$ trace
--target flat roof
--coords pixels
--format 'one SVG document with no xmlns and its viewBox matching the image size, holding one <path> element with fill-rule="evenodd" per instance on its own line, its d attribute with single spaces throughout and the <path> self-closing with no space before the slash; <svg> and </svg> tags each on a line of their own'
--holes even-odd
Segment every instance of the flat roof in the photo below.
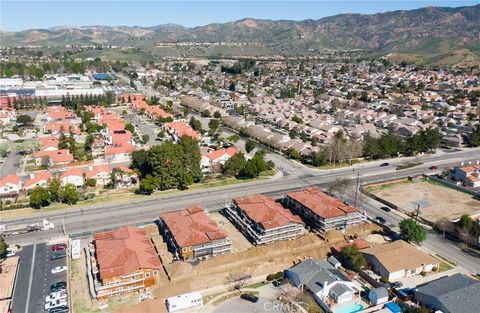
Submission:
<svg viewBox="0 0 480 313">
<path fill-rule="evenodd" d="M 12 296 L 19 259 L 18 255 L 13 257 L 10 257 L 0 260 L 0 266 L 1 270 L 0 277 L 0 299 L 2 300 L 6 299 L 10 299 Z"/>
</svg>

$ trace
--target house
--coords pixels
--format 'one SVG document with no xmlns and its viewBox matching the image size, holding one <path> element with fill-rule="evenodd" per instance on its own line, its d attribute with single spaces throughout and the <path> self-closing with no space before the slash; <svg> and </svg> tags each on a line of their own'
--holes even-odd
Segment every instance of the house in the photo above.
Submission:
<svg viewBox="0 0 480 313">
<path fill-rule="evenodd" d="M 234 199 L 230 205 L 225 208 L 226 212 L 229 218 L 233 223 L 253 244 L 257 245 L 266 244 L 282 240 L 294 239 L 304 234 L 304 224 L 300 218 L 292 213 L 287 209 L 283 208 L 281 204 L 275 202 L 272 198 L 260 194 L 250 196 L 246 198 L 240 198 Z"/>
<path fill-rule="evenodd" d="M 202 155 L 201 162 L 201 166 L 204 172 L 209 172 L 211 167 L 215 165 L 224 165 L 226 161 L 236 154 L 240 152 L 239 151 L 236 147 L 230 147 L 226 149 L 221 149 Z"/>
<path fill-rule="evenodd" d="M 40 151 L 35 154 L 35 162 L 37 166 L 47 166 L 64 165 L 70 163 L 74 161 L 74 157 L 73 156 L 68 149 L 62 149 L 60 150 L 54 150 L 48 151 L 50 150 Z"/>
<path fill-rule="evenodd" d="M 59 176 L 59 178 L 60 182 L 64 185 L 68 184 L 72 184 L 76 186 L 78 188 L 82 187 L 84 183 L 84 177 L 81 170 L 78 168 L 70 168 Z"/>
<path fill-rule="evenodd" d="M 15 175 L 8 175 L 0 180 L 0 197 L 9 197 L 13 196 L 18 195 L 19 192 L 21 187 L 20 178 L 19 176 Z"/>
<path fill-rule="evenodd" d="M 199 140 L 201 137 L 200 133 L 194 130 L 189 125 L 182 121 L 173 121 L 175 122 L 168 123 L 163 126 L 164 130 L 171 135 L 174 141 L 178 141 L 181 137 L 185 136 L 189 136 L 194 139 Z"/>
<path fill-rule="evenodd" d="M 88 179 L 95 179 L 96 181 L 96 186 L 104 186 L 110 183 L 111 179 L 110 173 L 111 174 L 110 168 L 106 165 L 100 165 L 93 167 L 89 167 L 88 171 L 85 174 L 85 178 Z"/>
<path fill-rule="evenodd" d="M 450 276 L 446 276 L 417 287 L 414 291 L 414 300 L 431 309 L 436 312 L 451 313 L 455 313 L 478 312 L 480 307 L 480 281 L 459 273 Z"/>
<path fill-rule="evenodd" d="M 119 146 L 110 146 L 105 149 L 105 157 L 104 155 L 105 160 L 109 163 L 122 162 L 130 161 L 131 155 L 135 150 L 135 147 L 130 144 L 126 143 Z"/>
<path fill-rule="evenodd" d="M 143 292 L 147 288 L 153 286 L 157 277 L 158 277 L 161 266 L 154 247 L 145 230 L 137 227 L 125 226 L 115 230 L 97 233 L 93 234 L 93 241 L 89 246 L 89 253 L 86 255 L 91 267 L 91 271 L 90 282 L 94 285 L 96 299 L 103 300 L 115 296 L 123 296 L 133 292 Z"/>
<path fill-rule="evenodd" d="M 228 237 L 226 232 L 219 228 L 217 224 L 213 220 L 208 217 L 203 208 L 196 206 L 182 210 L 162 213 L 159 219 L 160 229 L 165 240 L 176 257 L 186 260 L 206 258 L 231 252 L 231 241 Z"/>
<path fill-rule="evenodd" d="M 48 186 L 48 182 L 52 179 L 52 174 L 48 172 L 44 171 L 46 172 L 42 172 L 35 174 L 30 174 L 30 178 L 23 183 L 23 189 L 25 192 L 29 192 L 38 187 L 46 188 Z"/>
<path fill-rule="evenodd" d="M 454 180 L 462 181 L 466 186 L 474 188 L 479 187 L 480 187 L 480 165 L 469 165 L 471 166 L 455 167 L 454 167 L 450 175 Z"/>
<path fill-rule="evenodd" d="M 285 271 L 285 275 L 295 287 L 304 289 L 310 292 L 316 301 L 326 312 L 331 311 L 331 307 L 335 305 L 351 301 L 360 294 L 361 287 L 355 283 L 351 281 L 330 263 L 325 260 L 308 259 Z"/>
<path fill-rule="evenodd" d="M 138 175 L 131 169 L 125 166 L 118 166 L 113 169 L 113 173 L 115 174 L 115 188 L 124 188 L 133 186 L 137 184 L 138 180 Z"/>
<path fill-rule="evenodd" d="M 414 247 L 414 246 L 402 240 L 398 240 L 391 243 L 384 244 L 361 250 L 365 257 L 372 267 L 373 271 L 389 281 L 397 280 L 406 277 L 411 277 L 419 274 L 423 272 L 427 273 L 438 267 L 438 260 Z"/>
<path fill-rule="evenodd" d="M 376 288 L 372 288 L 369 292 L 368 297 L 370 301 L 373 305 L 377 305 L 380 304 L 387 302 L 389 300 L 389 296 L 388 291 L 385 287 L 378 287 Z"/>
<path fill-rule="evenodd" d="M 364 223 L 367 217 L 356 208 L 344 203 L 339 199 L 335 198 L 324 193 L 317 187 L 311 187 L 298 191 L 288 192 L 285 199 L 287 206 L 291 208 L 293 212 L 301 216 L 306 223 L 322 232 L 326 232 L 333 229 L 342 230 L 352 226 Z"/>
</svg>

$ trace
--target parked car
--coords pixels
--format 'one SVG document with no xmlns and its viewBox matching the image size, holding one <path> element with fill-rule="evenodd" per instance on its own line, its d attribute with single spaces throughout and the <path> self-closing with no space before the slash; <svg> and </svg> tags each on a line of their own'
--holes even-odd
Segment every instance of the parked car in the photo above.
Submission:
<svg viewBox="0 0 480 313">
<path fill-rule="evenodd" d="M 65 250 L 67 246 L 65 245 L 67 244 L 56 244 L 52 246 L 52 251 L 61 251 Z"/>
<path fill-rule="evenodd" d="M 433 170 L 435 170 L 439 168 L 436 166 L 432 166 L 428 169 Z"/>
<path fill-rule="evenodd" d="M 377 216 L 375 219 L 376 221 L 382 224 L 386 224 L 386 220 L 382 217 L 381 216 Z"/>
<path fill-rule="evenodd" d="M 60 252 L 52 254 L 51 259 L 51 260 L 55 260 L 59 259 L 64 258 L 66 257 L 66 253 L 63 251 L 64 252 Z"/>
<path fill-rule="evenodd" d="M 45 305 L 44 309 L 47 310 L 54 309 L 52 308 L 57 308 L 62 306 L 66 306 L 68 303 L 67 304 L 67 299 L 63 299 L 61 300 L 56 300 L 51 302 L 47 302 Z"/>
<path fill-rule="evenodd" d="M 386 206 L 383 206 L 379 208 L 382 209 L 382 210 L 387 212 L 391 212 L 391 208 Z"/>
<path fill-rule="evenodd" d="M 57 266 L 51 270 L 52 275 L 53 274 L 57 274 L 63 272 L 67 270 L 67 266 Z"/>
<path fill-rule="evenodd" d="M 51 302 L 58 300 L 60 300 L 67 299 L 67 295 L 66 291 L 60 291 L 58 292 L 53 292 L 46 296 L 45 301 L 46 303 Z"/>
<path fill-rule="evenodd" d="M 385 167 L 391 165 L 387 162 L 385 162 L 381 164 L 380 167 Z"/>
<path fill-rule="evenodd" d="M 240 298 L 244 300 L 249 301 L 253 303 L 256 303 L 258 301 L 258 297 L 255 296 L 250 294 L 244 293 L 242 294 L 241 294 Z"/>
<path fill-rule="evenodd" d="M 61 281 L 56 283 L 50 286 L 50 290 L 51 292 L 55 292 L 65 290 L 67 285 L 65 281 Z"/>
<path fill-rule="evenodd" d="M 64 306 L 57 307 L 49 310 L 49 313 L 65 313 L 69 312 L 69 307 L 66 305 L 62 305 Z"/>
<path fill-rule="evenodd" d="M 393 288 L 397 289 L 402 287 L 403 285 L 402 283 L 397 281 L 398 282 L 392 282 L 391 285 Z"/>
<path fill-rule="evenodd" d="M 276 287 L 277 287 L 281 285 L 282 284 L 282 280 L 278 279 L 279 280 L 275 280 L 271 283 Z"/>
<path fill-rule="evenodd" d="M 11 250 L 6 250 L 4 254 L 0 256 L 6 258 L 15 256 L 16 252 L 15 254 L 15 251 Z"/>
</svg>

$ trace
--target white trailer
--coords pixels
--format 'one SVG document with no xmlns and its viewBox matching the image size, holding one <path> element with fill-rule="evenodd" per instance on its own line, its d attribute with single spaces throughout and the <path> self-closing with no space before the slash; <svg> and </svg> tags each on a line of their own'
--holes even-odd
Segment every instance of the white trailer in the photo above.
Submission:
<svg viewBox="0 0 480 313">
<path fill-rule="evenodd" d="M 168 312 L 175 312 L 186 309 L 194 307 L 203 305 L 203 300 L 202 295 L 198 292 L 189 293 L 165 299 Z"/>
<path fill-rule="evenodd" d="M 73 260 L 80 259 L 81 247 L 80 243 L 81 243 L 79 239 L 76 239 L 71 241 L 71 256 Z"/>
<path fill-rule="evenodd" d="M 32 224 L 28 225 L 21 225 L 8 227 L 6 224 L 0 225 L 0 233 L 4 235 L 4 236 L 17 235 L 38 231 L 46 231 L 51 230 L 55 228 L 54 224 L 45 219 L 43 219 L 41 224 L 39 223 Z"/>
</svg>

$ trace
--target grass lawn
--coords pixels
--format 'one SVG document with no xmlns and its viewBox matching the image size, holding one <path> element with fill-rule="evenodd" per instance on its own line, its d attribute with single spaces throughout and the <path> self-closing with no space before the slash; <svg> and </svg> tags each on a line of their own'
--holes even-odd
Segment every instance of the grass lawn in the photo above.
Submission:
<svg viewBox="0 0 480 313">
<path fill-rule="evenodd" d="M 439 264 L 439 272 L 442 272 L 450 270 L 454 268 L 454 267 L 449 264 L 448 264 L 445 262 L 441 261 Z"/>
<path fill-rule="evenodd" d="M 253 289 L 262 287 L 266 285 L 266 282 L 262 281 L 260 282 L 254 283 L 245 287 L 247 289 Z"/>
<path fill-rule="evenodd" d="M 441 260 L 450 264 L 455 265 L 456 265 L 456 263 L 438 254 L 435 254 L 435 258 L 436 257 Z"/>
<path fill-rule="evenodd" d="M 372 191 L 379 190 L 383 190 L 394 187 L 395 186 L 409 184 L 411 184 L 415 182 L 405 179 L 404 181 L 392 183 L 386 183 L 376 186 L 367 186 L 366 190 L 370 192 Z"/>
</svg>

